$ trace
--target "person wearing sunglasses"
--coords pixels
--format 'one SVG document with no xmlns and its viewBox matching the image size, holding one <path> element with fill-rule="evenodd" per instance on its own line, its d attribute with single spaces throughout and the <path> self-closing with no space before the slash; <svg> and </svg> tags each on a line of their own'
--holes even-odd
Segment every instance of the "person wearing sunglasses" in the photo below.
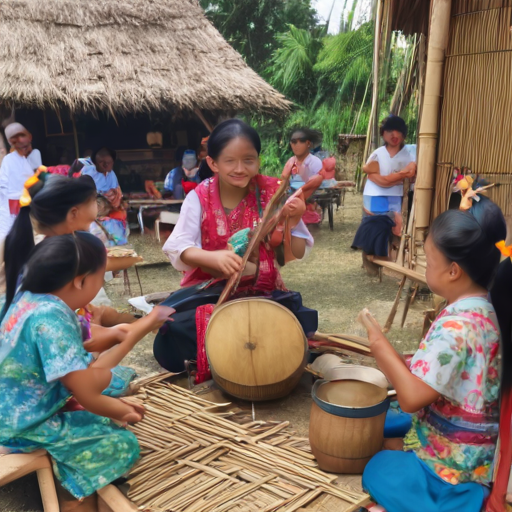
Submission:
<svg viewBox="0 0 512 512">
<path fill-rule="evenodd" d="M 322 161 L 317 157 L 311 154 L 311 150 L 321 144 L 322 136 L 320 132 L 304 128 L 294 130 L 290 138 L 290 146 L 294 155 L 287 162 L 285 166 L 286 171 L 290 166 L 292 169 L 292 178 L 306 182 L 321 171 L 323 166 Z"/>
</svg>

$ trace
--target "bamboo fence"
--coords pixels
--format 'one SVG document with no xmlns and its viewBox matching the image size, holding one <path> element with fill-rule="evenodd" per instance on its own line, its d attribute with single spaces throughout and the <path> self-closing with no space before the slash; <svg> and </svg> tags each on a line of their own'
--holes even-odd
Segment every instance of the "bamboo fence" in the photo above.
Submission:
<svg viewBox="0 0 512 512">
<path fill-rule="evenodd" d="M 494 9 L 500 9 L 503 7 L 512 6 L 512 0 L 453 0 L 453 10 L 452 12 L 454 16 L 476 12 L 489 10 Z"/>
<path fill-rule="evenodd" d="M 130 490 L 127 496 L 143 511 L 200 512 L 251 512 L 296 511 L 323 496 L 330 496 L 340 501 L 337 510 L 355 510 L 368 502 L 368 496 L 355 490 L 334 485 L 335 476 L 320 471 L 310 449 L 308 439 L 296 437 L 290 430 L 288 422 L 266 422 L 254 421 L 245 415 L 226 410 L 227 405 L 210 402 L 189 391 L 164 381 L 168 373 L 139 382 L 139 394 L 128 399 L 143 404 L 146 410 L 145 419 L 130 428 L 137 436 L 141 449 L 141 458 L 129 475 Z"/>
<path fill-rule="evenodd" d="M 444 75 L 444 95 L 441 116 L 438 162 L 449 162 L 455 167 L 467 167 L 473 175 L 477 175 L 498 186 L 488 191 L 488 196 L 500 206 L 506 215 L 512 215 L 511 195 L 512 191 L 512 91 L 512 0 L 454 0 Z M 451 168 L 445 164 L 438 164 L 436 175 L 436 194 L 433 200 L 433 218 L 448 207 L 451 182 Z"/>
</svg>

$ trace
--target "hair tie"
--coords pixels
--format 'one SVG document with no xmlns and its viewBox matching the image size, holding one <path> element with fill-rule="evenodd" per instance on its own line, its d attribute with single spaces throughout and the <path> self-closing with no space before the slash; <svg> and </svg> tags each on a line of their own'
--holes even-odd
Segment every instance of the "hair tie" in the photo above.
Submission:
<svg viewBox="0 0 512 512">
<path fill-rule="evenodd" d="M 33 176 L 26 180 L 22 194 L 19 201 L 20 207 L 25 207 L 30 205 L 32 201 L 32 197 L 30 196 L 29 189 L 41 180 L 43 180 L 44 175 L 40 177 L 41 174 L 47 172 L 47 167 L 41 165 L 36 171 Z"/>
<path fill-rule="evenodd" d="M 511 257 L 512 255 L 512 245 L 508 246 L 506 246 L 506 244 L 505 240 L 502 240 L 495 244 L 496 246 L 500 251 L 503 256 L 507 257 Z"/>
</svg>

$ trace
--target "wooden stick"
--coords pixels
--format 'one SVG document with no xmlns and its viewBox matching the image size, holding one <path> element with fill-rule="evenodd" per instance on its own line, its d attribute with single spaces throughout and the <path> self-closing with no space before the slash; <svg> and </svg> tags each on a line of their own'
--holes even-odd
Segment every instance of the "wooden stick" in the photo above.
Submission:
<svg viewBox="0 0 512 512">
<path fill-rule="evenodd" d="M 127 498 L 123 494 L 119 489 L 113 485 L 107 485 L 107 486 L 97 491 L 99 496 L 110 508 L 114 512 L 130 512 L 128 511 L 138 512 L 138 508 Z"/>
<path fill-rule="evenodd" d="M 427 284 L 425 276 L 416 271 L 405 268 L 400 266 L 395 263 L 377 258 L 373 258 L 373 262 L 378 265 L 389 269 L 399 273 L 405 276 L 414 281 L 422 283 L 426 285 Z"/>
<path fill-rule="evenodd" d="M 266 230 L 267 224 L 278 207 L 279 202 L 285 194 L 289 187 L 289 176 L 282 180 L 276 192 L 272 197 L 266 207 L 261 221 L 255 229 L 250 240 L 246 251 L 242 260 L 242 263 L 240 271 L 232 275 L 228 281 L 216 305 L 217 307 L 224 303 L 231 294 L 237 287 L 248 260 L 251 255 L 263 240 L 267 234 Z"/>
<path fill-rule="evenodd" d="M 385 333 L 389 332 L 395 317 L 399 304 L 403 288 L 408 277 L 404 275 L 401 281 L 396 297 L 389 315 L 383 330 L 384 334 Z"/>
<path fill-rule="evenodd" d="M 405 323 L 409 308 L 415 295 L 419 285 L 416 282 L 413 286 L 413 290 L 408 290 L 407 294 L 402 315 L 401 324 L 401 328 L 403 328 Z"/>
<path fill-rule="evenodd" d="M 36 471 L 43 507 L 44 512 L 59 512 L 60 508 L 55 483 L 53 472 L 52 468 L 46 467 Z"/>
</svg>

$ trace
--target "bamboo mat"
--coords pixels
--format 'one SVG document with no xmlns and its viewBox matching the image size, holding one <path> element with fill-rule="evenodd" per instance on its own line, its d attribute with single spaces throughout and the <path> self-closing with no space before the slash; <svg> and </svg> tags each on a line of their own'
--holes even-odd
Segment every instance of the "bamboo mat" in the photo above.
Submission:
<svg viewBox="0 0 512 512">
<path fill-rule="evenodd" d="M 368 496 L 360 492 L 334 485 L 335 476 L 320 471 L 310 450 L 308 439 L 296 437 L 290 429 L 288 422 L 268 422 L 254 421 L 245 413 L 229 411 L 228 405 L 210 402 L 189 391 L 164 381 L 170 374 L 164 374 L 139 381 L 138 394 L 128 399 L 144 404 L 146 411 L 144 420 L 130 427 L 138 439 L 141 447 L 141 458 L 129 475 L 130 490 L 127 496 L 142 510 L 152 511 L 201 512 L 264 512 L 281 511 L 292 512 L 301 509 L 324 495 L 336 499 L 336 510 L 342 511 L 355 510 L 367 502 Z"/>
</svg>

